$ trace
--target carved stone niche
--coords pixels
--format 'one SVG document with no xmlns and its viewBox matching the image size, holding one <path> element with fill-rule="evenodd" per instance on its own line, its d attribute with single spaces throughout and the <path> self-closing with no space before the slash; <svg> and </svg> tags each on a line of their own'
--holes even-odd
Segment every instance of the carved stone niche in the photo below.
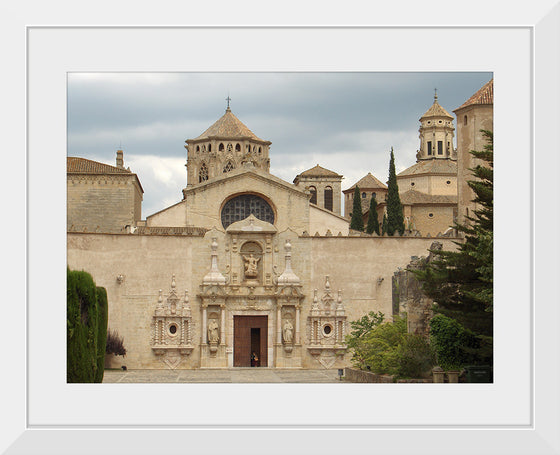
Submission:
<svg viewBox="0 0 560 455">
<path fill-rule="evenodd" d="M 183 299 L 180 299 L 176 291 L 175 275 L 172 276 L 171 289 L 166 299 L 160 289 L 158 301 L 152 321 L 152 338 L 151 343 L 153 352 L 158 356 L 172 369 L 176 368 L 182 360 L 184 356 L 188 356 L 193 351 L 192 338 L 192 319 L 191 310 L 189 302 L 188 292 L 186 291 Z"/>
<path fill-rule="evenodd" d="M 334 362 L 336 357 L 342 357 L 346 353 L 347 347 L 345 341 L 347 319 L 342 301 L 342 292 L 340 289 L 335 300 L 330 287 L 329 276 L 326 276 L 325 289 L 323 295 L 319 301 L 317 294 L 317 289 L 314 290 L 314 295 L 312 307 L 307 320 L 308 348 L 308 352 L 315 357 L 327 368 L 331 366 Z"/>
</svg>

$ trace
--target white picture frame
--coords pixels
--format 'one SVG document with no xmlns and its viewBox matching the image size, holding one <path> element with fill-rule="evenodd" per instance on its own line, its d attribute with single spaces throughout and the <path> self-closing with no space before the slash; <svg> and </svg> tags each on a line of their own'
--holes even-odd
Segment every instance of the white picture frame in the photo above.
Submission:
<svg viewBox="0 0 560 455">
<path fill-rule="evenodd" d="M 228 3 L 179 8 L 190 28 L 177 26 L 177 16 L 142 8 L 143 4 L 100 6 L 87 18 L 69 2 L 60 2 L 59 9 L 46 11 L 39 3 L 14 4 L 2 19 L 6 53 L 5 80 L 8 108 L 1 114 L 8 138 L 6 169 L 15 170 L 2 184 L 7 216 L 2 233 L 8 244 L 9 277 L 4 308 L 2 400 L 0 449 L 6 453 L 150 453 L 177 450 L 199 453 L 347 453 L 372 449 L 381 453 L 461 453 L 560 454 L 560 419 L 558 318 L 558 236 L 558 149 L 560 57 L 559 41 L 560 5 L 556 2 L 539 1 L 505 12 L 497 2 L 482 2 L 456 7 L 402 1 L 379 10 L 372 5 L 350 4 L 341 12 L 318 15 L 311 5 L 298 5 L 298 19 L 284 11 L 261 18 L 248 7 L 233 10 Z M 501 275 L 497 281 L 496 323 L 505 335 L 495 339 L 497 372 L 494 384 L 479 386 L 398 385 L 380 388 L 352 387 L 324 402 L 310 393 L 314 388 L 240 384 L 230 388 L 206 384 L 174 402 L 178 389 L 153 385 L 74 385 L 65 383 L 65 334 L 44 327 L 63 327 L 65 256 L 65 89 L 64 71 L 188 71 L 196 61 L 197 70 L 216 71 L 241 69 L 237 55 L 203 59 L 201 49 L 249 42 L 243 37 L 220 40 L 228 30 L 248 32 L 262 59 L 248 59 L 241 68 L 251 71 L 310 70 L 373 70 L 372 53 L 381 70 L 451 71 L 470 70 L 496 72 L 496 149 L 512 150 L 513 162 L 501 158 L 510 173 L 521 176 L 521 190 L 497 163 L 496 175 L 506 183 L 496 188 L 497 221 L 510 228 L 496 237 L 496 264 L 520 273 Z M 238 396 L 258 390 L 280 396 L 266 412 L 261 424 L 248 424 L 247 410 L 237 414 Z M 431 37 L 444 49 L 465 55 L 464 62 L 457 58 L 431 61 L 423 56 L 423 45 L 409 37 Z M 489 401 L 500 395 L 504 413 L 480 405 L 481 415 L 461 415 L 473 395 Z M 176 424 L 160 417 L 178 404 L 196 417 Z M 84 404 L 111 396 L 107 414 L 91 413 Z M 309 415 L 309 424 L 291 424 L 291 412 Z M 530 149 L 521 157 L 515 149 L 513 133 Z M 39 344 L 52 345 L 53 357 L 38 355 Z M 513 81 L 519 81 L 517 100 L 503 95 L 515 93 Z M 520 73 L 507 78 L 507 69 L 520 67 Z M 336 411 L 330 418 L 320 405 Z M 276 34 L 272 39 L 254 40 L 266 34 Z M 433 396 L 432 400 L 417 399 L 419 394 Z M 227 22 L 244 28 L 219 27 Z M 199 395 L 212 396 L 212 401 L 198 399 Z M 520 336 L 511 328 L 519 323 Z M 481 54 L 475 60 L 472 46 Z M 433 404 L 421 409 L 416 403 Z M 299 405 L 289 405 L 292 396 Z"/>
</svg>

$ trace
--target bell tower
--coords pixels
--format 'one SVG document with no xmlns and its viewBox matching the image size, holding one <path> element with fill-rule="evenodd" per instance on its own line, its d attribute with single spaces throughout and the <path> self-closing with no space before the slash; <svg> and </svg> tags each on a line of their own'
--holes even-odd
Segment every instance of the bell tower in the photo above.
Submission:
<svg viewBox="0 0 560 455">
<path fill-rule="evenodd" d="M 453 116 L 446 111 L 438 102 L 437 89 L 435 91 L 433 104 L 428 110 L 420 119 L 421 125 L 419 129 L 420 149 L 417 153 L 417 160 L 438 159 L 449 159 L 456 160 L 456 151 L 453 147 L 454 130 L 453 121 Z"/>
</svg>

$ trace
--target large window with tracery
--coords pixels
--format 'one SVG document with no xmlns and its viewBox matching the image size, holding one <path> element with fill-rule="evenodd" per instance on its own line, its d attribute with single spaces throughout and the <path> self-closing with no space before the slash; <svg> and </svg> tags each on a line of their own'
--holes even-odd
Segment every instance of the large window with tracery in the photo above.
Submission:
<svg viewBox="0 0 560 455">
<path fill-rule="evenodd" d="M 324 191 L 324 208 L 328 210 L 333 211 L 333 189 L 329 186 L 327 186 Z"/>
<path fill-rule="evenodd" d="M 244 194 L 235 197 L 226 202 L 221 213 L 221 219 L 223 227 L 226 228 L 232 223 L 243 220 L 252 214 L 257 218 L 268 223 L 274 224 L 274 211 L 267 201 L 257 195 L 249 194 Z"/>
</svg>

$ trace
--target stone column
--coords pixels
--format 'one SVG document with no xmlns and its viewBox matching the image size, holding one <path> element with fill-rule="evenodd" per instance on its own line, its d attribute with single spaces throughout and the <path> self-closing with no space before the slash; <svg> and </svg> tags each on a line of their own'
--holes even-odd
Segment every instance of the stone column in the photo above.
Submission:
<svg viewBox="0 0 560 455">
<path fill-rule="evenodd" d="M 203 306 L 202 321 L 202 344 L 207 344 L 207 306 L 205 305 Z"/>
<path fill-rule="evenodd" d="M 300 306 L 296 305 L 295 327 L 295 344 L 300 344 Z"/>
<path fill-rule="evenodd" d="M 281 316 L 281 305 L 277 303 L 277 343 L 280 344 L 282 343 L 282 335 Z"/>
<path fill-rule="evenodd" d="M 221 317 L 220 336 L 220 343 L 221 345 L 225 345 L 225 320 L 226 320 L 225 316 L 226 312 L 225 305 L 221 305 Z"/>
</svg>

